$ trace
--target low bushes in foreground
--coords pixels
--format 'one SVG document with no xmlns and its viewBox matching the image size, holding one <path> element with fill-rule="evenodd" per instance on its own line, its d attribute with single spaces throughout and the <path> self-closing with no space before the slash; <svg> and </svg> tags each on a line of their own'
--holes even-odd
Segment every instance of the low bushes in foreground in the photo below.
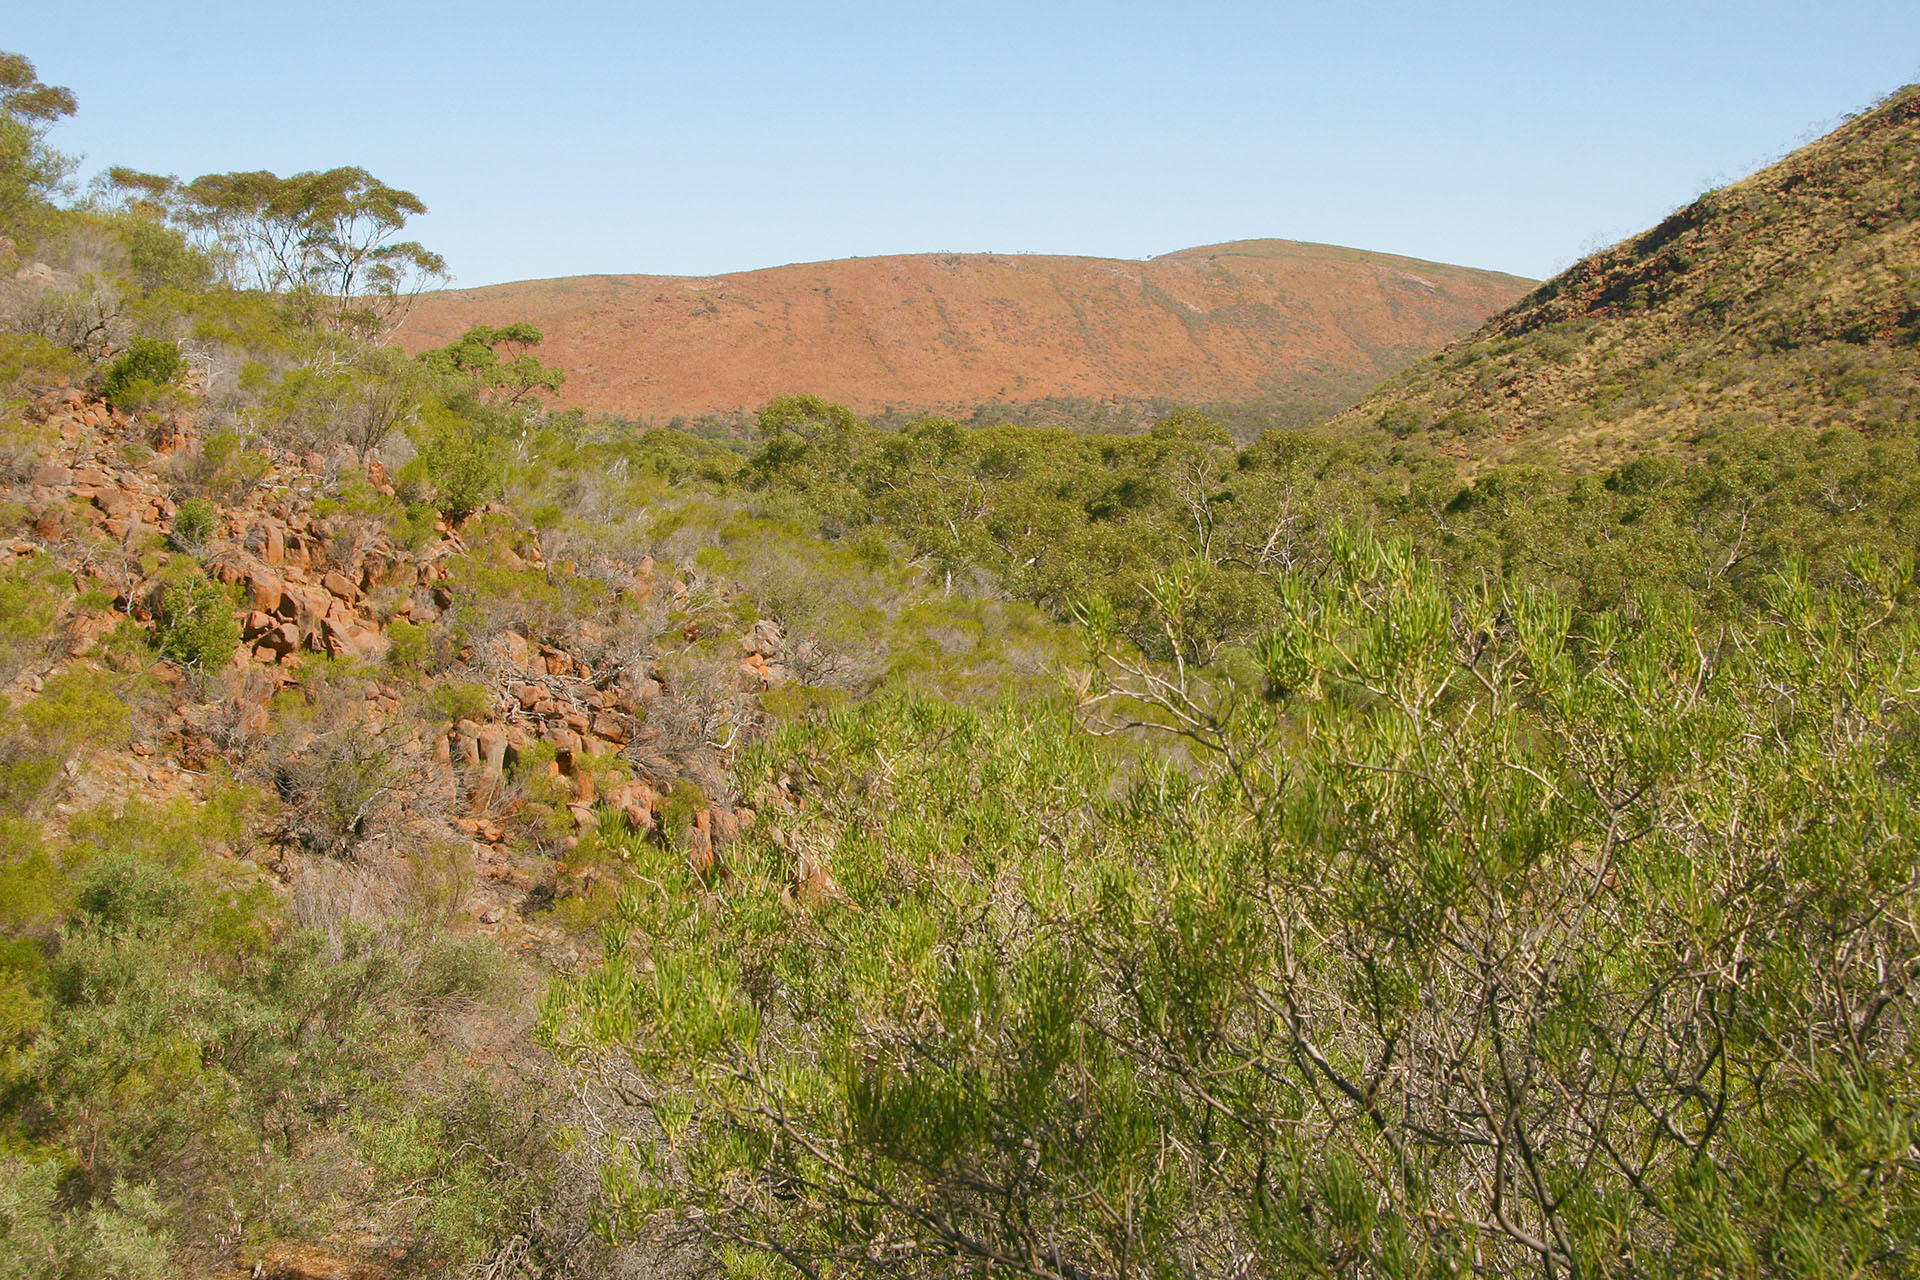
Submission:
<svg viewBox="0 0 1920 1280">
<path fill-rule="evenodd" d="M 1580 620 L 1551 594 L 1455 593 L 1405 550 L 1350 536 L 1328 577 L 1282 583 L 1285 622 L 1205 674 L 1140 665 L 1113 648 L 1084 705 L 1094 726 L 1154 726 L 1188 743 L 1193 771 L 1117 759 L 1063 711 L 970 712 L 918 700 L 869 705 L 782 730 L 744 770 L 770 808 L 716 885 L 663 855 L 621 902 L 601 965 L 552 993 L 545 1034 L 600 1090 L 606 1132 L 627 1154 L 609 1175 L 623 1232 L 703 1235 L 741 1275 L 776 1266 L 910 1276 L 1896 1274 L 1916 1231 L 1914 988 L 1920 713 L 1910 677 L 1920 625 L 1901 597 L 1913 565 L 1857 560 L 1848 583 L 1822 591 L 1787 573 L 1749 626 L 1709 625 L 1683 602 L 1644 595 Z"/>
</svg>

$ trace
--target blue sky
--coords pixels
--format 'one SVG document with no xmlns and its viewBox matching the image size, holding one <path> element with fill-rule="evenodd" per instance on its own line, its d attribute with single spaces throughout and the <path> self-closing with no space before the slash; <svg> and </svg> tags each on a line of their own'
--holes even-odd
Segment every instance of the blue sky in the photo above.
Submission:
<svg viewBox="0 0 1920 1280">
<path fill-rule="evenodd" d="M 1899 85 L 1920 79 L 1920 3 L 1877 2 L 1361 4 L 785 3 L 570 4 L 161 4 L 97 0 L 81 8 L 0 0 L 0 46 L 33 58 L 44 80 L 74 88 L 81 112 L 53 135 L 90 173 L 115 163 L 177 174 L 358 164 L 428 203 L 417 237 L 448 257 L 458 285 L 591 272 L 716 273 L 798 261 L 918 251 L 1048 252 L 1139 258 L 1213 241 L 1270 236 L 1325 241 L 1542 277 L 1805 142 Z"/>
</svg>

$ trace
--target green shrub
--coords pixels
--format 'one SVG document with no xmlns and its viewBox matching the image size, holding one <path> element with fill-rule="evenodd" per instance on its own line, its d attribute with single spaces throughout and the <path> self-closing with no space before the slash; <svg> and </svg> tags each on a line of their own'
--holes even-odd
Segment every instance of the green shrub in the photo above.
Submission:
<svg viewBox="0 0 1920 1280">
<path fill-rule="evenodd" d="M 72 579 L 45 555 L 35 554 L 0 565 L 0 682 L 5 680 L 36 654 L 46 652 L 63 600 L 72 593 Z"/>
<path fill-rule="evenodd" d="M 1449 432 L 1463 438 L 1472 439 L 1481 437 L 1492 431 L 1494 423 L 1485 411 L 1463 408 L 1456 408 L 1441 416 L 1435 424 L 1437 430 Z"/>
<path fill-rule="evenodd" d="M 185 370 L 185 363 L 177 343 L 136 336 L 125 351 L 109 367 L 102 381 L 102 393 L 110 405 L 129 411 L 147 407 L 165 398 L 164 393 L 176 383 Z"/>
<path fill-rule="evenodd" d="M 854 697 L 848 690 L 834 688 L 819 688 L 798 684 L 786 684 L 765 690 L 760 696 L 761 709 L 771 718 L 782 721 L 813 716 L 848 705 Z"/>
<path fill-rule="evenodd" d="M 491 422 L 441 410 L 427 417 L 416 442 L 419 453 L 403 470 L 403 482 L 424 482 L 440 512 L 449 520 L 459 521 L 499 495 L 506 468 L 501 440 Z"/>
<path fill-rule="evenodd" d="M 705 791 L 694 781 L 683 779 L 674 783 L 660 804 L 659 829 L 671 838 L 678 839 L 693 825 L 697 813 L 708 805 L 709 801 Z"/>
<path fill-rule="evenodd" d="M 476 683 L 447 680 L 433 686 L 422 700 L 426 712 L 431 716 L 447 722 L 466 720 L 480 721 L 489 718 L 493 707 L 493 696 L 486 686 Z"/>
<path fill-rule="evenodd" d="M 403 619 L 397 619 L 387 625 L 387 633 L 390 643 L 387 657 L 390 664 L 398 670 L 416 672 L 424 668 L 430 655 L 430 629 Z"/>
<path fill-rule="evenodd" d="M 489 1085 L 456 1069 L 452 1080 L 418 1068 L 428 1047 L 415 1032 L 416 1020 L 433 1009 L 470 1016 L 477 1001 L 496 992 L 500 957 L 479 940 L 431 944 L 399 920 L 380 930 L 336 924 L 330 937 L 272 918 L 278 897 L 265 888 L 249 889 L 222 859 L 191 868 L 149 855 L 194 840 L 201 821 L 190 804 L 86 823 L 94 847 L 71 892 L 72 905 L 43 966 L 7 938 L 26 923 L 0 913 L 0 1033 L 33 1019 L 31 1053 L 0 1044 L 0 1102 L 7 1127 L 0 1157 L 0 1276 L 157 1276 L 175 1273 L 157 1253 L 124 1267 L 110 1249 L 174 1234 L 184 1248 L 208 1249 L 211 1223 L 245 1222 L 250 1230 L 308 1237 L 338 1218 L 337 1153 L 358 1101 L 382 1112 L 388 1099 L 368 1097 L 373 1079 L 430 1084 L 427 1110 L 450 1137 L 425 1166 L 502 1169 L 520 1197 L 535 1193 L 544 1134 L 524 1120 L 532 1108 L 503 1106 L 488 1098 Z M 457 1244 L 463 1258 L 483 1251 L 505 1234 L 503 1217 L 486 1217 L 469 1198 Z M 50 1153 L 41 1176 L 15 1159 L 22 1145 L 31 1154 Z M 149 1182 L 167 1189 L 160 1205 L 137 1190 Z M 393 1097 L 391 1108 L 413 1110 L 420 1101 Z M 16 999 L 25 974 L 28 1003 Z"/>
<path fill-rule="evenodd" d="M 234 601 L 226 589 L 195 568 L 174 574 L 164 588 L 157 616 L 159 654 L 191 670 L 216 669 L 231 659 L 240 639 L 239 627 L 233 616 Z"/>
<path fill-rule="evenodd" d="M 423 1257 L 442 1265 L 431 1274 L 452 1274 L 480 1261 L 518 1226 L 545 1190 L 553 1162 L 553 1147 L 539 1126 L 538 1096 L 473 1086 L 456 1093 L 407 1098 L 385 1090 L 369 1099 L 352 1130 L 358 1152 L 382 1184 L 418 1190 L 419 1211 L 414 1223 Z"/>
<path fill-rule="evenodd" d="M 209 500 L 196 497 L 181 503 L 176 509 L 168 541 L 174 549 L 190 555 L 198 556 L 204 553 L 207 545 L 219 526 L 219 511 Z"/>
<path fill-rule="evenodd" d="M 70 887 L 47 847 L 41 826 L 27 819 L 0 817 L 0 878 L 0 936 L 46 935 L 64 914 Z"/>
<path fill-rule="evenodd" d="M 986 1275 L 1004 1258 L 1044 1258 L 1052 1275 L 1214 1275 L 1896 1275 L 1920 1186 L 1901 1165 L 1919 1134 L 1912 1029 L 1920 992 L 1884 974 L 1920 972 L 1913 856 L 1920 820 L 1913 560 L 1855 556 L 1845 585 L 1822 591 L 1797 572 L 1771 579 L 1764 618 L 1706 623 L 1686 599 L 1641 591 L 1619 609 L 1585 615 L 1546 590 L 1456 589 L 1414 549 L 1343 531 L 1327 561 L 1273 582 L 1286 608 L 1226 669 L 1155 669 L 1114 636 L 1075 713 L 1015 704 L 985 715 L 926 701 L 878 701 L 783 727 L 743 758 L 736 785 L 780 815 L 734 845 L 723 886 L 666 865 L 621 899 L 598 970 L 555 984 L 543 1030 L 566 1055 L 629 1072 L 609 1093 L 662 1101 L 669 1121 L 631 1136 L 665 1147 L 608 1182 L 619 1234 L 695 1219 L 718 1241 L 762 1241 L 763 1261 L 819 1274 L 862 1265 L 877 1238 L 952 1275 Z M 1190 765 L 1116 756 L 1079 718 L 1114 731 L 1154 724 Z M 1163 578 L 1155 606 L 1177 652 L 1190 594 Z"/>
<path fill-rule="evenodd" d="M 429 943 L 421 954 L 414 980 L 417 992 L 424 998 L 436 1000 L 473 1001 L 484 997 L 496 987 L 503 974 L 503 956 L 490 939 L 476 937 L 456 938 L 443 936 Z"/>
<path fill-rule="evenodd" d="M 261 482 L 272 464 L 263 452 L 250 446 L 238 433 L 230 430 L 215 430 L 198 447 L 175 462 L 175 475 L 183 485 L 201 490 L 218 501 L 230 505 L 238 504 Z"/>
<path fill-rule="evenodd" d="M 48 678 L 38 696 L 28 696 L 17 710 L 0 706 L 0 813 L 29 813 L 57 782 L 63 765 L 85 749 L 124 746 L 131 718 L 117 678 L 104 672 L 76 668 Z"/>
<path fill-rule="evenodd" d="M 70 1207 L 67 1172 L 58 1160 L 25 1158 L 0 1154 L 0 1275 L 28 1280 L 65 1280 L 69 1277 L 94 1277 L 100 1280 L 142 1280 L 175 1273 L 169 1254 L 170 1234 L 164 1227 L 165 1213 L 150 1187 L 127 1187 L 83 1207 Z"/>
<path fill-rule="evenodd" d="M 10 393 L 17 390 L 32 391 L 56 387 L 84 373 L 85 363 L 72 351 L 42 336 L 16 333 L 0 333 L 0 388 Z"/>
<path fill-rule="evenodd" d="M 436 840 L 410 852 L 402 881 L 407 912 L 411 918 L 432 926 L 447 927 L 460 919 L 475 876 L 475 862 L 470 847 L 457 842 Z"/>
<path fill-rule="evenodd" d="M 1413 434 L 1421 424 L 1421 416 L 1412 406 L 1404 403 L 1394 403 L 1382 412 L 1377 421 L 1377 425 L 1385 432 L 1397 439 L 1403 439 Z"/>
<path fill-rule="evenodd" d="M 171 296 L 190 295 L 211 286 L 217 273 L 209 256 L 191 244 L 182 232 L 151 218 L 129 213 L 114 216 L 104 221 L 127 250 L 127 272 L 133 284 L 150 299 L 159 290 Z"/>
<path fill-rule="evenodd" d="M 499 563 L 498 549 L 511 549 L 513 540 L 503 535 L 497 538 L 473 537 L 471 551 L 447 561 L 456 598 L 455 617 L 467 634 L 483 639 L 505 627 L 534 638 L 569 634 L 581 619 L 592 619 L 604 609 L 612 592 L 603 581 L 567 573 L 556 565 L 539 568 L 512 568 Z"/>
<path fill-rule="evenodd" d="M 65 754 L 85 746 L 107 748 L 125 745 L 132 718 L 118 679 L 106 673 L 75 668 L 47 678 L 39 695 L 26 702 L 20 710 L 20 718 L 37 740 Z"/>
<path fill-rule="evenodd" d="M 193 897 L 188 883 L 178 875 L 144 857 L 117 849 L 98 857 L 78 883 L 73 905 L 85 928 L 125 934 L 138 934 L 178 927 Z"/>
<path fill-rule="evenodd" d="M 21 744 L 0 742 L 0 813 L 21 813 L 29 811 L 52 787 L 59 776 L 61 761 L 51 753 L 22 748 Z"/>
<path fill-rule="evenodd" d="M 423 502 L 415 502 L 389 518 L 388 525 L 391 536 L 396 545 L 409 550 L 420 549 L 435 538 L 440 514 L 434 507 Z"/>
<path fill-rule="evenodd" d="M 390 745 L 357 726 L 334 730 L 318 737 L 299 754 L 281 762 L 275 770 L 275 785 L 285 803 L 286 834 L 300 845 L 316 853 L 333 856 L 345 855 L 370 834 L 391 806 L 398 771 Z"/>
</svg>

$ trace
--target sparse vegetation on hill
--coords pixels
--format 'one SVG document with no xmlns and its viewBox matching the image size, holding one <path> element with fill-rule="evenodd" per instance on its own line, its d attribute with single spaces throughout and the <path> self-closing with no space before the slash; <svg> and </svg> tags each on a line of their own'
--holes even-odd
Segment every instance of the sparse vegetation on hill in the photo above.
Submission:
<svg viewBox="0 0 1920 1280">
<path fill-rule="evenodd" d="M 1706 194 L 1646 233 L 1585 259 L 1490 321 L 1480 332 L 1423 362 L 1335 423 L 1335 429 L 1426 439 L 1447 454 L 1479 464 L 1520 459 L 1598 468 L 1647 451 L 1693 457 L 1729 434 L 1781 426 L 1812 435 L 1835 427 L 1877 438 L 1906 432 L 1920 411 L 1920 274 L 1920 90 L 1908 87 L 1828 136 L 1741 182 Z"/>
<path fill-rule="evenodd" d="M 0 1276 L 711 1277 L 1904 1276 L 1917 1248 L 1920 759 L 1919 428 L 1904 328 L 1880 324 L 1915 264 L 1904 186 L 1868 181 L 1909 153 L 1911 93 L 1754 181 L 1786 212 L 1748 221 L 1725 192 L 1710 217 L 1602 256 L 1332 429 L 1271 431 L 1250 445 L 1193 409 L 1125 435 L 921 416 L 877 422 L 817 395 L 773 397 L 730 444 L 556 408 L 562 368 L 530 321 L 463 329 L 416 359 L 376 341 L 401 285 L 364 295 L 321 267 L 349 243 L 428 253 L 397 239 L 416 201 L 358 171 L 177 181 L 124 174 L 118 203 L 62 207 L 44 128 L 74 104 L 4 56 L 0 224 L 16 255 L 0 310 Z M 1599 337 L 1561 352 L 1571 369 L 1644 340 L 1655 382 L 1732 333 L 1750 357 L 1752 418 L 1699 431 L 1707 384 L 1675 374 L 1610 450 L 1512 460 L 1510 411 L 1463 391 L 1477 362 L 1554 369 L 1571 324 Z M 1723 216 L 1750 275 L 1717 324 L 1687 319 L 1716 268 L 1696 244 L 1667 293 L 1608 287 Z M 227 218 L 319 236 L 282 274 L 237 274 Z M 1857 347 L 1879 380 L 1805 421 L 1803 372 Z M 1878 262 L 1866 284 L 1801 279 L 1762 240 L 1825 235 L 1817 263 Z M 1776 296 L 1816 316 L 1793 343 L 1760 346 Z"/>
<path fill-rule="evenodd" d="M 1235 242 L 1132 261 L 1033 255 L 933 254 L 799 265 L 711 278 L 600 276 L 493 286 L 424 296 L 399 336 L 414 351 L 450 342 L 472 325 L 532 321 L 546 334 L 549 353 L 571 372 L 563 404 L 658 423 L 745 414 L 779 394 L 814 393 L 884 419 L 991 409 L 987 421 L 1139 429 L 1176 407 L 1215 403 L 1246 440 L 1268 425 L 1297 426 L 1350 404 L 1380 379 L 1471 328 L 1524 292 L 1530 282 L 1501 274 L 1342 248 L 1275 240 Z"/>
</svg>

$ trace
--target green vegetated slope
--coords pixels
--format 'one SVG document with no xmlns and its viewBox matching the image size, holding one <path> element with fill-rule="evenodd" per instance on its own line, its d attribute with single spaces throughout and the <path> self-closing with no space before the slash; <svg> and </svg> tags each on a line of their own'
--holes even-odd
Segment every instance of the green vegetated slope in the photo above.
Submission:
<svg viewBox="0 0 1920 1280">
<path fill-rule="evenodd" d="M 1376 428 L 1397 436 L 1424 434 L 1451 455 L 1479 463 L 1539 456 L 1561 465 L 1601 466 L 1632 454 L 1686 452 L 1706 446 L 1722 431 L 1786 424 L 1812 433 L 1833 425 L 1876 434 L 1912 417 L 1920 348 L 1920 91 L 1909 88 L 1752 177 L 1700 197 L 1650 230 L 1580 262 L 1339 420 L 1346 429 Z"/>
<path fill-rule="evenodd" d="M 1906 1275 L 1917 1243 L 1920 711 L 1914 548 L 1920 525 L 1920 435 L 1901 327 L 1853 345 L 1886 356 L 1859 417 L 1801 421 L 1791 378 L 1744 391 L 1759 416 L 1708 424 L 1689 390 L 1611 456 L 1464 454 L 1458 432 L 1398 431 L 1389 413 L 1454 353 L 1335 428 L 1269 433 L 1247 448 L 1194 411 L 1126 436 L 928 418 L 882 427 L 812 396 L 770 401 L 743 456 L 688 435 L 555 411 L 537 329 L 501 324 L 408 359 L 377 342 L 425 250 L 398 239 L 416 200 L 357 171 L 172 180 L 120 170 L 116 202 L 59 206 L 44 128 L 71 108 L 7 60 L 0 86 L 20 198 L 0 211 L 20 265 L 0 303 L 0 1275 L 976 1277 Z M 334 287 L 350 226 L 396 247 L 361 292 Z M 1907 94 L 1851 126 L 1898 152 Z M 307 236 L 312 257 L 261 262 L 247 231 Z M 1679 333 L 1675 298 L 1648 298 L 1637 319 Z M 1914 256 L 1880 241 L 1892 279 Z"/>
<path fill-rule="evenodd" d="M 623 1233 L 704 1236 L 736 1271 L 951 1275 L 1684 1274 L 1900 1274 L 1913 1229 L 1911 971 L 1915 812 L 1914 706 L 1898 675 L 1915 655 L 1908 563 L 1839 593 L 1784 579 L 1768 614 L 1732 631 L 1649 600 L 1578 623 L 1551 598 L 1452 593 L 1405 554 L 1361 541 L 1319 585 L 1291 587 L 1295 608 L 1234 671 L 1175 674 L 1114 654 L 1079 716 L 1188 735 L 1207 763 L 1189 773 L 1150 759 L 1125 770 L 1067 707 L 982 714 L 923 702 L 883 704 L 784 730 L 742 761 L 741 780 L 778 817 L 737 845 L 717 903 L 681 860 L 656 856 L 614 917 L 602 966 L 556 989 L 547 1033 L 633 1140 L 609 1173 L 610 1210 Z"/>
</svg>

